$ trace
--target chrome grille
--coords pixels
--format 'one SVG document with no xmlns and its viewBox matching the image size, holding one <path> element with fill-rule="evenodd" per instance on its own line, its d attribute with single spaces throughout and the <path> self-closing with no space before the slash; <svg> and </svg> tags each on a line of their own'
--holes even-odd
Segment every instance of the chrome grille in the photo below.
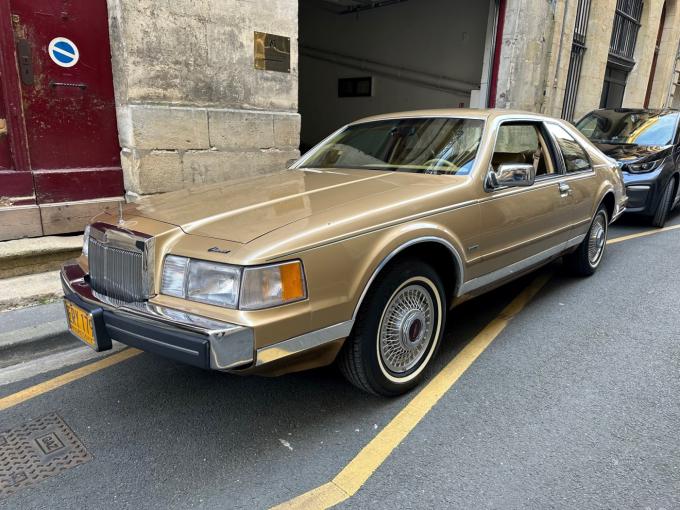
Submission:
<svg viewBox="0 0 680 510">
<path fill-rule="evenodd" d="M 116 300 L 128 302 L 140 302 L 150 298 L 151 282 L 151 274 L 147 269 L 150 261 L 144 243 L 136 243 L 137 239 L 122 232 L 112 230 L 116 227 L 103 228 L 98 229 L 92 229 L 88 245 L 88 257 L 90 284 L 95 292 Z M 153 270 L 153 263 L 151 263 L 151 273 Z"/>
</svg>

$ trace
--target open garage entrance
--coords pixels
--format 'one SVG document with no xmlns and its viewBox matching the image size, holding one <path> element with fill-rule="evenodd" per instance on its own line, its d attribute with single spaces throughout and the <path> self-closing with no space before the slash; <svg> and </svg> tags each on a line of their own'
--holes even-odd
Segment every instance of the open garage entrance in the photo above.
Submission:
<svg viewBox="0 0 680 510">
<path fill-rule="evenodd" d="M 302 119 L 301 148 L 303 153 L 331 132 L 346 123 L 368 115 L 403 110 L 452 107 L 486 107 L 492 82 L 498 13 L 502 2 L 497 0 L 470 2 L 466 0 L 300 0 L 299 9 L 299 106 Z"/>
</svg>

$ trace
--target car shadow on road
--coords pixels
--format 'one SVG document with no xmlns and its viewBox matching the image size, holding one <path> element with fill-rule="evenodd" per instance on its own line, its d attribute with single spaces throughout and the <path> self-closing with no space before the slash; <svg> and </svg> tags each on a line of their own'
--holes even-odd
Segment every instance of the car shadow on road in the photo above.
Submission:
<svg viewBox="0 0 680 510">
<path fill-rule="evenodd" d="M 114 386 L 99 377 L 97 383 L 103 386 L 95 393 L 105 400 L 98 405 L 98 412 L 109 413 L 112 406 L 118 418 L 125 418 L 128 438 L 152 449 L 156 439 L 147 437 L 150 429 L 170 434 L 181 430 L 183 441 L 199 451 L 228 451 L 230 455 L 268 455 L 272 445 L 281 455 L 291 451 L 282 441 L 294 448 L 305 448 L 331 443 L 354 451 L 376 433 L 414 396 L 415 392 L 393 399 L 380 398 L 362 392 L 346 382 L 334 366 L 273 378 L 251 376 L 245 377 L 197 369 L 144 353 L 137 358 L 112 368 L 107 379 L 116 381 Z M 463 304 L 449 313 L 444 339 L 437 358 L 427 376 L 432 377 L 447 363 L 526 286 L 531 275 Z M 164 441 L 158 441 L 159 454 L 165 446 Z M 153 436 L 160 438 L 166 435 L 161 433 Z"/>
<path fill-rule="evenodd" d="M 651 218 L 649 217 L 632 214 L 623 214 L 613 225 L 616 229 L 618 235 L 626 235 L 656 228 L 651 225 Z M 680 207 L 676 207 L 669 215 L 667 221 L 666 226 L 668 226 L 680 223 Z"/>
<path fill-rule="evenodd" d="M 231 494 L 230 506 L 248 508 L 268 506 L 330 479 L 372 439 L 413 397 L 418 390 L 398 398 L 384 399 L 363 393 L 346 382 L 335 368 L 331 367 L 274 378 L 244 377 L 201 370 L 146 353 L 76 381 L 12 409 L 6 420 L 19 423 L 53 411 L 60 414 L 94 457 L 78 477 L 72 475 L 67 484 L 70 494 L 87 494 L 92 508 L 102 504 L 123 487 L 145 487 L 144 494 L 134 493 L 135 500 L 153 501 L 161 507 L 183 507 L 182 498 L 189 494 L 200 494 L 209 500 L 210 488 L 215 488 L 216 494 Z M 449 313 L 444 342 L 428 376 L 432 377 L 464 347 L 536 277 L 534 273 L 461 305 Z M 109 480 L 98 493 L 91 493 L 92 480 Z M 559 264 L 541 270 L 554 273 Z M 267 489 L 260 488 L 260 481 L 266 481 Z M 45 491 L 55 490 L 43 485 Z"/>
</svg>

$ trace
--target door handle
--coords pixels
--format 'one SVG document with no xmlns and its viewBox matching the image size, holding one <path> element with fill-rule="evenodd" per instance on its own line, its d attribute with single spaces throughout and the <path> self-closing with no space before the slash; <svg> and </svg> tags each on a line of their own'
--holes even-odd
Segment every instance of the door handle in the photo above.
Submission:
<svg viewBox="0 0 680 510">
<path fill-rule="evenodd" d="M 2 118 L 0 118 L 0 136 L 7 135 L 8 132 L 7 127 L 6 119 Z"/>
<path fill-rule="evenodd" d="M 572 189 L 567 183 L 561 182 L 559 184 L 559 191 L 561 196 L 564 197 L 568 196 L 572 194 Z"/>
</svg>

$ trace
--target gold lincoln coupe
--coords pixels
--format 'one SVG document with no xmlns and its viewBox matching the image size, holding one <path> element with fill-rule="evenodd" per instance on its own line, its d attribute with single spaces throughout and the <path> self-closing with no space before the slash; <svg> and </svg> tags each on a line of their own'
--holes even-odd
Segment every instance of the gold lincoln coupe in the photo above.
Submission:
<svg viewBox="0 0 680 510">
<path fill-rule="evenodd" d="M 61 273 L 70 331 L 98 351 L 110 349 L 113 340 L 196 366 L 239 374 L 277 375 L 337 362 L 349 381 L 365 391 L 387 396 L 400 394 L 417 385 L 434 358 L 443 336 L 448 309 L 561 256 L 573 274 L 593 275 L 605 253 L 608 225 L 624 211 L 626 199 L 619 168 L 567 122 L 532 114 L 505 111 L 450 109 L 380 115 L 349 124 L 328 137 L 290 167 L 279 172 L 150 197 L 98 217 L 87 228 L 82 256 L 64 266 Z"/>
</svg>

